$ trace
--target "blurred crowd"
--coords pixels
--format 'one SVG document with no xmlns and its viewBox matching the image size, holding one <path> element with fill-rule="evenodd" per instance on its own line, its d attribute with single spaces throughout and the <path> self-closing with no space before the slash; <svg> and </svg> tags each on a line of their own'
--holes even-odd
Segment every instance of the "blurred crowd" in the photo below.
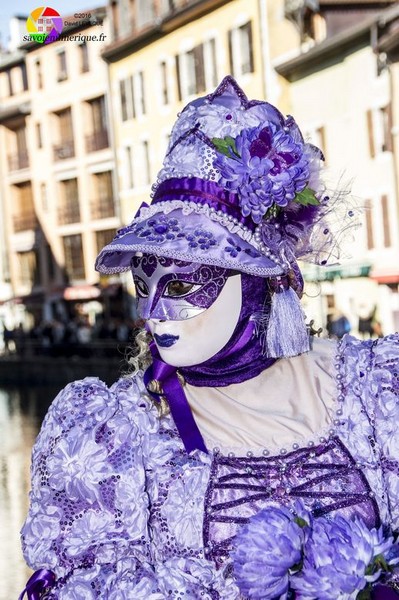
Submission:
<svg viewBox="0 0 399 600">
<path fill-rule="evenodd" d="M 46 355 L 54 357 L 61 356 L 80 356 L 85 357 L 111 355 L 115 352 L 115 348 L 133 345 L 137 331 L 141 328 L 142 322 L 131 319 L 113 318 L 105 319 L 100 317 L 93 326 L 86 316 L 80 315 L 66 322 L 59 320 L 44 321 L 27 331 L 20 325 L 12 330 L 3 325 L 4 354 L 16 354 L 22 356 L 32 354 Z"/>
</svg>

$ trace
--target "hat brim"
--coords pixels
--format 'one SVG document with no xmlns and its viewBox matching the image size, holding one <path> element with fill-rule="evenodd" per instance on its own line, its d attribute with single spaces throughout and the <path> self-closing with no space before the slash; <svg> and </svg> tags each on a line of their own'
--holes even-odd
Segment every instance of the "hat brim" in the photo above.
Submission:
<svg viewBox="0 0 399 600">
<path fill-rule="evenodd" d="M 146 253 L 185 261 L 218 266 L 264 277 L 279 275 L 283 273 L 282 267 L 257 249 L 240 235 L 240 224 L 228 228 L 218 221 L 192 211 L 188 216 L 183 208 L 176 208 L 167 212 L 160 212 L 146 218 L 134 219 L 131 225 L 120 230 L 112 242 L 103 248 L 96 259 L 95 269 L 104 274 L 112 274 L 130 270 L 132 257 L 138 253 Z"/>
</svg>

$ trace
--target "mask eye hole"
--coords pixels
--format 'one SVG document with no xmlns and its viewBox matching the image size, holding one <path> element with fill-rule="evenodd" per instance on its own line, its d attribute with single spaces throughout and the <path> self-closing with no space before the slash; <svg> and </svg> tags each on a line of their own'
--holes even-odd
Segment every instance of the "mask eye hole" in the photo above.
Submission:
<svg viewBox="0 0 399 600">
<path fill-rule="evenodd" d="M 147 285 L 140 278 L 136 277 L 135 276 L 134 281 L 134 282 L 136 290 L 138 296 L 142 298 L 148 298 L 149 295 L 149 291 Z"/>
<path fill-rule="evenodd" d="M 166 287 L 164 292 L 164 296 L 169 297 L 182 297 L 187 295 L 195 291 L 202 286 L 196 284 L 179 280 L 173 280 L 168 283 Z"/>
</svg>

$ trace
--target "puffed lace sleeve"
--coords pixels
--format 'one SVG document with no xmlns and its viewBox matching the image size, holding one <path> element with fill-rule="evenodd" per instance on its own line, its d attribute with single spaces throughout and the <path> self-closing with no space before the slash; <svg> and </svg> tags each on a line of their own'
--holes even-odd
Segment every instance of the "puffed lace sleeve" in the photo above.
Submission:
<svg viewBox="0 0 399 600">
<path fill-rule="evenodd" d="M 96 378 L 88 378 L 69 385 L 58 394 L 45 419 L 33 450 L 32 463 L 32 486 L 29 513 L 21 533 L 25 559 L 32 569 L 49 569 L 55 573 L 57 581 L 49 597 L 72 600 L 83 600 L 100 597 L 113 598 L 113 590 L 119 590 L 126 582 L 132 594 L 136 584 L 140 591 L 135 597 L 151 598 L 156 588 L 151 561 L 151 551 L 148 532 L 149 499 L 146 492 L 143 453 L 143 437 L 156 429 L 157 422 L 136 382 L 131 379 L 121 380 L 113 390 Z"/>
</svg>

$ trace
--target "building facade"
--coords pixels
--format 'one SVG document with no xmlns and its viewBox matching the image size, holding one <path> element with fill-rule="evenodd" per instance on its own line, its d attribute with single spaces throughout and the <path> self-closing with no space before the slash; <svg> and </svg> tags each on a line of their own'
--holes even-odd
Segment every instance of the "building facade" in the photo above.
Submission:
<svg viewBox="0 0 399 600">
<path fill-rule="evenodd" d="M 61 39 L 46 45 L 33 42 L 23 42 L 17 51 L 3 56 L 0 68 L 0 153 L 2 169 L 1 190 L 12 293 L 9 303 L 13 308 L 15 325 L 21 322 L 28 328 L 43 320 L 72 317 L 76 303 L 98 302 L 102 293 L 98 277 L 92 266 L 99 248 L 112 238 L 120 222 L 115 190 L 114 155 L 111 135 L 107 72 L 101 53 L 108 36 L 108 21 L 105 9 L 97 9 L 85 24 L 78 20 L 64 28 L 64 33 L 76 36 L 74 41 Z M 86 41 L 86 37 L 101 32 L 102 41 Z"/>
<path fill-rule="evenodd" d="M 384 8 L 358 3 L 354 6 L 339 6 L 337 1 L 332 12 L 334 19 L 326 17 L 326 30 L 332 30 L 325 40 L 294 56 L 280 58 L 274 65 L 278 71 L 289 83 L 291 109 L 306 134 L 324 150 L 330 182 L 330 193 L 334 194 L 334 181 L 351 189 L 352 200 L 348 200 L 348 210 L 360 208 L 361 228 L 348 235 L 341 248 L 343 256 L 350 255 L 350 259 L 326 269 L 321 268 L 303 269 L 308 282 L 305 305 L 310 315 L 319 321 L 326 315 L 333 319 L 343 313 L 349 318 L 353 331 L 368 336 L 371 325 L 385 333 L 399 330 L 399 225 L 397 171 L 397 108 L 399 99 L 393 83 L 395 68 L 378 44 L 393 29 L 398 33 L 398 6 Z M 323 7 L 321 2 L 318 15 L 323 14 Z"/>
</svg>

